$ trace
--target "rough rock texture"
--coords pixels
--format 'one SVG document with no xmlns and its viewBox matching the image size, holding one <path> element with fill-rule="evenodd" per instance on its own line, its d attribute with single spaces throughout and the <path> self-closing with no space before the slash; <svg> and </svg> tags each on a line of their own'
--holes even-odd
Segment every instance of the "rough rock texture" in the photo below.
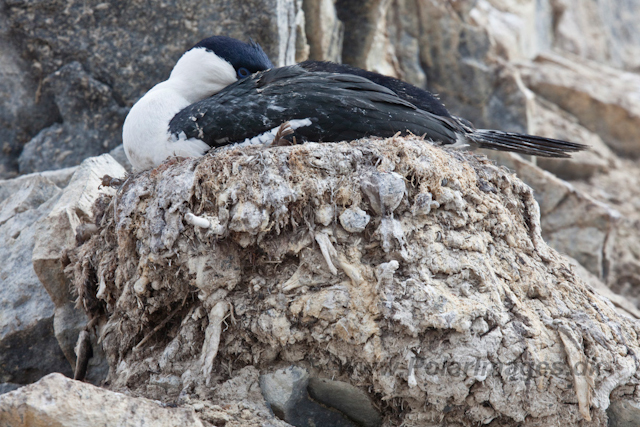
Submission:
<svg viewBox="0 0 640 427">
<path fill-rule="evenodd" d="M 200 427 L 204 425 L 196 418 L 194 409 L 163 407 L 156 402 L 142 398 L 134 398 L 66 378 L 59 374 L 50 374 L 36 383 L 0 396 L 0 425 L 15 427 L 55 427 L 88 426 L 97 425 L 107 427 L 166 426 L 188 426 Z"/>
<path fill-rule="evenodd" d="M 202 159 L 176 160 L 130 179 L 114 197 L 105 196 L 96 204 L 100 231 L 70 255 L 69 275 L 74 281 L 81 303 L 97 326 L 110 365 L 110 387 L 168 401 L 179 396 L 216 401 L 217 385 L 227 384 L 247 368 L 266 373 L 291 364 L 307 369 L 313 376 L 342 381 L 367 392 L 388 425 L 402 421 L 406 425 L 507 425 L 605 425 L 610 401 L 634 401 L 638 384 L 638 323 L 621 315 L 571 270 L 570 264 L 542 241 L 538 207 L 531 189 L 509 172 L 473 155 L 445 151 L 415 137 L 273 148 L 249 147 L 221 150 Z M 362 230 L 347 231 L 339 221 L 343 211 L 365 212 L 371 219 Z"/>
<path fill-rule="evenodd" d="M 598 134 L 612 149 L 621 154 L 636 158 L 640 155 L 640 82 L 640 74 L 624 73 L 600 64 L 588 63 L 582 64 L 554 54 L 545 54 L 537 57 L 533 66 L 521 68 L 525 83 L 540 96 L 556 104 L 564 110 L 574 115 L 584 127 Z"/>
<path fill-rule="evenodd" d="M 554 15 L 554 46 L 564 51 L 571 52 L 584 58 L 608 64 L 617 68 L 636 72 L 640 71 L 640 33 L 637 26 L 637 17 L 640 13 L 640 4 L 633 0 L 599 0 L 591 2 L 574 2 L 566 0 L 551 0 L 550 4 Z"/>
<path fill-rule="evenodd" d="M 7 34 L 9 27 L 6 17 L 0 11 L 0 142 L 0 178 L 10 178 L 18 174 L 19 169 L 17 160 L 25 144 L 41 130 L 59 120 L 59 114 L 50 94 L 42 94 L 39 88 L 39 80 L 25 70 L 29 70 L 28 61 L 20 56 L 20 50 L 12 44 L 10 38 Z"/>
<path fill-rule="evenodd" d="M 102 177 L 108 175 L 114 178 L 122 178 L 125 174 L 124 168 L 113 159 L 109 154 L 86 159 L 76 170 L 61 196 L 46 217 L 39 222 L 31 260 L 34 270 L 56 307 L 54 321 L 54 332 L 60 346 L 71 366 L 76 366 L 76 355 L 74 351 L 80 331 L 86 327 L 87 320 L 83 312 L 75 308 L 73 302 L 75 297 L 63 272 L 67 260 L 66 251 L 83 238 L 79 235 L 82 225 L 93 221 L 93 206 L 97 198 L 104 194 L 115 195 L 115 190 L 107 186 L 102 186 Z M 106 377 L 106 367 L 98 346 L 94 344 L 96 357 L 92 358 L 93 363 L 89 368 L 87 379 L 98 384 Z"/>
<path fill-rule="evenodd" d="M 76 165 L 88 157 L 99 155 L 116 147 L 121 143 L 122 126 L 128 110 L 118 105 L 109 86 L 94 79 L 84 71 L 81 64 L 74 60 L 43 80 L 43 90 L 52 92 L 57 106 L 62 118 L 62 123 L 55 124 L 43 130 L 26 144 L 19 158 L 19 168 L 21 173 L 29 173 Z"/>
<path fill-rule="evenodd" d="M 31 259 L 35 238 L 38 231 L 37 222 L 46 217 L 59 197 L 71 174 L 69 170 L 61 170 L 56 174 L 28 175 L 12 180 L 0 181 L 0 258 L 0 349 L 0 383 L 28 384 L 51 372 L 56 371 L 71 375 L 71 368 L 64 356 L 53 333 L 54 304 L 41 284 L 32 266 Z"/>
<path fill-rule="evenodd" d="M 112 189 L 100 186 L 102 176 L 107 173 L 117 177 L 124 175 L 124 169 L 109 156 L 105 155 L 88 159 L 77 167 L 27 175 L 14 179 L 0 181 L 0 238 L 4 243 L 0 248 L 0 284 L 0 383 L 28 384 L 51 372 L 60 372 L 72 376 L 75 363 L 74 348 L 78 339 L 78 333 L 86 327 L 87 319 L 83 311 L 74 307 L 74 298 L 63 272 L 67 249 L 76 246 L 78 225 L 92 222 L 92 209 L 96 198 Z M 99 346 L 95 346 L 95 357 L 91 360 L 87 380 L 100 384 L 107 372 L 106 363 Z"/>
<path fill-rule="evenodd" d="M 342 63 L 342 50 L 344 34 L 344 26 L 337 16 L 337 12 L 334 6 L 336 0 L 308 0 L 303 2 L 303 8 L 305 16 L 305 30 L 306 40 L 309 45 L 309 59 L 330 61 Z"/>
</svg>

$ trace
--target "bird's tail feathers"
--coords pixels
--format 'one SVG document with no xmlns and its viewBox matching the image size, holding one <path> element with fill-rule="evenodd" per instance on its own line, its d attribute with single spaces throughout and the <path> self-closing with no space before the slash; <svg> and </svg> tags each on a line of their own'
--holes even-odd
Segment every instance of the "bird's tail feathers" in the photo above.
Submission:
<svg viewBox="0 0 640 427">
<path fill-rule="evenodd" d="M 532 135 L 512 133 L 493 130 L 477 129 L 465 135 L 467 139 L 476 144 L 481 148 L 505 151 L 510 151 L 523 154 L 546 157 L 557 157 L 566 158 L 571 157 L 569 153 L 575 152 L 587 149 L 587 145 L 537 136 Z"/>
</svg>

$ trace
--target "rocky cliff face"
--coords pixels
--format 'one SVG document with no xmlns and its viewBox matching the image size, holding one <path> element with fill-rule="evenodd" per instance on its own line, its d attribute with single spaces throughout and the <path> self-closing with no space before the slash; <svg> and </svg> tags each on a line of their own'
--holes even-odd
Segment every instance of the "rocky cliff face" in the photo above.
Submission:
<svg viewBox="0 0 640 427">
<path fill-rule="evenodd" d="M 11 390 L 53 372 L 73 373 L 79 334 L 94 349 L 85 371 L 92 382 L 186 407 L 176 420 L 195 415 L 205 425 L 319 424 L 348 425 L 469 423 L 547 425 L 636 425 L 639 418 L 636 366 L 640 271 L 638 133 L 639 124 L 637 7 L 634 2 L 494 1 L 435 2 L 423 0 L 358 1 L 301 0 L 270 2 L 217 2 L 211 5 L 169 3 L 157 8 L 133 2 L 122 9 L 105 3 L 7 2 L 0 13 L 0 99 L 0 178 L 0 260 L 0 392 Z M 569 160 L 526 159 L 513 155 L 485 153 L 517 174 L 534 192 L 510 174 L 474 156 L 440 152 L 417 140 L 217 152 L 208 159 L 173 164 L 130 179 L 123 187 L 101 186 L 103 174 L 121 178 L 127 165 L 120 145 L 120 126 L 129 107 L 147 89 L 165 77 L 184 48 L 213 33 L 258 40 L 278 66 L 310 58 L 343 61 L 399 77 L 438 93 L 453 113 L 471 119 L 477 126 L 519 131 L 587 143 L 594 148 Z M 0 419 L 16 420 L 44 412 L 36 396 L 53 395 L 74 385 L 50 379 L 0 399 Z M 71 280 L 77 285 L 83 309 L 74 308 Z M 98 419 L 123 420 L 115 414 L 93 414 Z M 102 400 L 101 389 L 82 388 Z"/>
</svg>

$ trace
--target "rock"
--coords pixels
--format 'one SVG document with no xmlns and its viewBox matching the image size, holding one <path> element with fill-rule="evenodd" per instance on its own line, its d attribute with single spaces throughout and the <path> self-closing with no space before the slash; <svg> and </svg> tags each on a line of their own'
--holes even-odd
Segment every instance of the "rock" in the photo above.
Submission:
<svg viewBox="0 0 640 427">
<path fill-rule="evenodd" d="M 0 383 L 0 394 L 8 393 L 9 392 L 17 389 L 22 385 L 12 383 Z"/>
<path fill-rule="evenodd" d="M 640 402 L 629 400 L 617 400 L 612 402 L 610 406 L 607 410 L 607 414 L 609 418 L 608 427 L 630 427 L 637 426 L 640 421 Z"/>
<path fill-rule="evenodd" d="M 380 418 L 368 399 L 361 391 L 347 384 L 336 381 L 328 381 L 309 377 L 307 370 L 292 366 L 260 376 L 260 386 L 264 397 L 274 414 L 279 418 L 296 427 L 311 427 L 319 425 L 329 425 L 338 427 L 373 426 L 379 425 Z"/>
<path fill-rule="evenodd" d="M 55 102 L 62 117 L 62 122 L 45 129 L 25 145 L 24 149 L 19 159 L 20 173 L 29 173 L 77 165 L 85 158 L 98 155 L 109 151 L 121 143 L 122 125 L 129 109 L 118 106 L 110 87 L 96 80 L 87 74 L 80 63 L 73 62 L 64 66 L 43 81 L 44 90 L 53 92 Z"/>
<path fill-rule="evenodd" d="M 4 200 L 0 206 L 0 224 L 3 224 L 15 216 L 32 208 L 36 208 L 52 198 L 59 195 L 60 189 L 50 180 L 44 176 L 36 175 L 27 180 L 21 180 L 22 186 L 12 186 L 15 192 Z"/>
<path fill-rule="evenodd" d="M 416 137 L 328 144 L 310 143 L 286 147 L 238 147 L 217 151 L 202 158 L 173 161 L 135 176 L 115 197 L 103 199 L 97 208 L 102 217 L 99 231 L 70 253 L 67 271 L 90 317 L 95 320 L 109 362 L 109 387 L 167 401 L 186 395 L 190 401 L 211 399 L 218 386 L 246 390 L 252 386 L 234 386 L 237 373 L 268 375 L 283 366 L 294 366 L 367 392 L 384 423 L 396 422 L 411 425 L 488 423 L 519 423 L 524 426 L 590 423 L 604 426 L 612 391 L 635 387 L 640 380 L 634 355 L 638 352 L 637 326 L 573 273 L 569 263 L 543 241 L 542 230 L 555 232 L 577 210 L 583 213 L 577 223 L 604 235 L 612 213 L 537 168 L 529 174 L 552 189 L 536 204 L 534 191 L 513 175 L 482 157 L 435 147 Z M 335 215 L 319 215 L 330 224 L 316 221 L 316 211 L 328 205 L 340 210 L 358 208 L 369 214 L 372 233 L 348 233 Z M 371 192 L 364 185 L 373 175 L 408 184 L 403 191 Z M 259 227 L 231 228 L 231 217 L 249 209 L 261 213 Z M 215 232 L 187 221 L 187 213 L 216 223 Z M 558 215 L 541 226 L 540 208 Z M 202 347 L 215 341 L 215 353 L 202 353 Z M 249 409 L 247 416 L 254 420 L 260 410 Z M 141 279 L 146 283 L 144 292 L 135 292 Z M 602 259 L 588 260 L 601 270 Z"/>
<path fill-rule="evenodd" d="M 367 197 L 372 208 L 378 215 L 390 215 L 400 204 L 406 192 L 406 186 L 403 177 L 395 173 L 376 173 L 378 172 L 363 176 L 361 183 L 361 187 L 363 192 Z"/>
<path fill-rule="evenodd" d="M 607 145 L 617 153 L 634 158 L 640 157 L 640 103 L 638 99 L 640 83 L 640 76 L 610 68 L 603 65 L 579 60 L 575 57 L 571 61 L 556 54 L 546 53 L 538 56 L 533 65 L 520 67 L 525 84 L 539 95 L 575 116 L 581 125 L 598 134 Z"/>
<path fill-rule="evenodd" d="M 0 180 L 0 202 L 1 202 L 23 189 L 31 186 L 30 182 L 35 179 L 36 180 L 43 178 L 45 178 L 60 188 L 65 188 L 77 168 L 75 167 L 71 167 L 52 171 L 48 171 L 40 173 L 25 175 L 12 179 L 4 180 Z"/>
<path fill-rule="evenodd" d="M 38 78 L 33 76 L 33 70 L 25 58 L 21 57 L 21 50 L 11 43 L 10 26 L 4 13 L 0 11 L 0 94 L 0 137 L 2 154 L 0 158 L 0 179 L 11 178 L 18 175 L 18 157 L 22 151 L 24 145 L 43 128 L 47 127 L 61 119 L 50 94 L 42 94 L 39 88 Z"/>
<path fill-rule="evenodd" d="M 569 52 L 589 60 L 621 69 L 636 72 L 640 69 L 640 34 L 637 30 L 636 21 L 640 13 L 640 5 L 633 0 L 584 2 L 573 2 L 565 0 L 554 0 L 550 2 L 554 16 L 554 47 L 559 50 Z"/>
<path fill-rule="evenodd" d="M 88 222 L 93 216 L 93 206 L 96 200 L 103 194 L 115 195 L 115 189 L 101 186 L 103 175 L 109 175 L 116 178 L 125 176 L 125 169 L 106 153 L 101 156 L 87 159 L 76 170 L 61 196 L 44 220 L 39 223 L 40 232 L 36 236 L 32 259 L 34 269 L 56 306 L 62 306 L 72 299 L 66 278 L 63 272 L 64 267 L 62 258 L 65 250 L 76 246 L 76 229 L 84 222 Z"/>
<path fill-rule="evenodd" d="M 123 8 L 113 8 L 96 0 L 81 6 L 73 3 L 48 6 L 38 3 L 11 2 L 4 12 L 7 20 L 13 31 L 11 41 L 21 52 L 28 53 L 31 63 L 38 62 L 43 77 L 55 72 L 66 64 L 78 60 L 89 75 L 113 88 L 114 95 L 125 105 L 130 106 L 145 92 L 158 82 L 166 79 L 173 66 L 182 53 L 203 38 L 216 34 L 222 34 L 246 40 L 250 37 L 262 45 L 275 64 L 280 66 L 292 62 L 295 55 L 295 19 L 299 9 L 296 1 L 288 0 L 279 3 L 273 0 L 239 4 L 229 1 L 205 5 L 195 15 L 188 9 L 189 3 L 181 0 L 157 8 L 139 4 L 130 4 Z M 163 30 L 154 37 L 149 37 L 159 28 Z M 56 25 L 48 24 L 52 19 L 56 19 Z M 211 23 L 217 23 L 214 29 Z"/>
<path fill-rule="evenodd" d="M 32 257 L 33 268 L 56 307 L 54 324 L 55 335 L 67 359 L 73 367 L 76 363 L 76 356 L 74 352 L 79 333 L 87 324 L 87 317 L 71 303 L 74 299 L 63 271 L 66 264 L 65 251 L 76 246 L 78 228 L 85 223 L 92 223 L 94 219 L 93 206 L 99 197 L 106 194 L 111 195 L 115 194 L 115 189 L 102 185 L 102 178 L 107 175 L 117 178 L 125 176 L 125 169 L 106 153 L 105 155 L 86 159 L 77 169 L 56 203 L 46 217 L 39 221 Z M 98 344 L 94 342 L 94 357 L 90 364 L 88 379 L 98 384 L 106 375 L 106 367 L 105 360 L 98 357 L 102 354 Z"/>
<path fill-rule="evenodd" d="M 322 404 L 338 410 L 362 426 L 371 427 L 379 426 L 381 422 L 380 414 L 373 406 L 368 396 L 363 391 L 344 382 L 318 378 L 309 378 L 308 390 L 311 397 Z"/>
<path fill-rule="evenodd" d="M 345 230 L 351 233 L 359 233 L 365 230 L 366 227 L 370 220 L 370 216 L 366 212 L 356 207 L 345 210 L 339 217 L 340 223 Z"/>
<path fill-rule="evenodd" d="M 446 3 L 421 0 L 415 10 L 399 1 L 410 13 L 395 12 L 396 20 L 390 22 L 390 31 L 407 36 L 396 39 L 395 49 L 405 58 L 417 58 L 425 76 L 427 88 L 437 94 L 452 113 L 469 120 L 480 128 L 489 128 L 526 133 L 527 123 L 528 95 L 518 75 L 504 60 L 505 51 L 499 41 L 510 39 L 491 33 L 496 21 L 483 22 L 478 15 L 480 7 L 488 2 L 457 2 L 454 7 Z M 424 83 L 423 79 L 412 64 L 407 76 L 416 76 L 414 83 Z M 415 59 L 407 61 L 410 65 Z"/>
<path fill-rule="evenodd" d="M 269 405 L 271 409 L 278 418 L 285 420 L 290 417 L 289 413 L 293 411 L 297 402 L 305 398 L 307 394 L 308 374 L 305 369 L 294 367 L 290 367 L 268 374 L 260 376 L 260 386 L 265 400 Z"/>
<path fill-rule="evenodd" d="M 305 16 L 305 23 L 306 39 L 309 44 L 309 59 L 329 61 L 340 63 L 342 62 L 342 51 L 344 32 L 344 27 L 341 21 L 338 19 L 335 7 L 335 0 L 308 0 L 303 2 L 303 8 Z"/>
<path fill-rule="evenodd" d="M 50 374 L 33 384 L 0 396 L 0 417 L 5 425 L 37 427 L 54 426 L 87 426 L 91 425 L 110 426 L 156 426 L 160 427 L 179 426 L 203 426 L 192 408 L 177 408 L 163 407 L 156 402 L 142 398 L 131 397 L 96 387 L 92 385 L 69 379 L 59 374 Z"/>
<path fill-rule="evenodd" d="M 53 332 L 54 305 L 41 284 L 32 266 L 31 259 L 35 237 L 39 231 L 36 222 L 46 217 L 60 196 L 62 190 L 46 175 L 35 174 L 0 182 L 0 239 L 3 243 L 0 247 L 0 281 L 2 285 L 0 289 L 0 383 L 28 384 L 51 372 L 60 372 L 71 376 L 70 366 L 59 347 Z"/>
<path fill-rule="evenodd" d="M 378 21 L 384 17 L 387 7 L 389 3 L 381 0 L 361 0 L 357 1 L 341 0 L 336 0 L 335 6 L 338 18 L 344 25 L 344 40 L 342 46 L 342 61 L 347 64 L 361 68 L 366 68 L 367 57 L 372 46 L 376 31 L 378 30 Z"/>
</svg>

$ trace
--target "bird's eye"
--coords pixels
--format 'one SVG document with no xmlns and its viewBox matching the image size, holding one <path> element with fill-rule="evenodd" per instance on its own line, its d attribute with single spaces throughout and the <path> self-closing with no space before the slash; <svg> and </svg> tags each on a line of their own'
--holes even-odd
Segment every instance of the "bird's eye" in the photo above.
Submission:
<svg viewBox="0 0 640 427">
<path fill-rule="evenodd" d="M 237 70 L 237 76 L 241 79 L 247 77 L 251 74 L 248 69 L 242 67 Z"/>
</svg>

